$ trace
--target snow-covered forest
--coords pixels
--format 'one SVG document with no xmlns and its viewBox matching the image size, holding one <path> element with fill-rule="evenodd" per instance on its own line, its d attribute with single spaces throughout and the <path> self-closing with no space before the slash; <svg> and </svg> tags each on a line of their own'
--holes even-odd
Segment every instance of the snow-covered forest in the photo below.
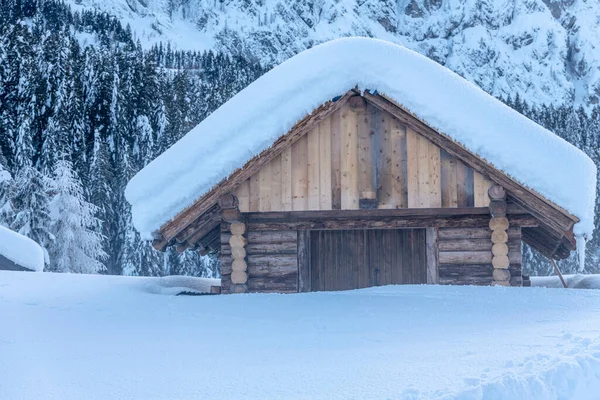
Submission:
<svg viewBox="0 0 600 400">
<path fill-rule="evenodd" d="M 134 174 L 232 96 L 270 68 L 245 58 L 217 52 L 174 51 L 165 43 L 144 50 L 128 28 L 109 15 L 90 11 L 74 12 L 62 2 L 7 0 L 0 7 L 0 187 L 0 223 L 24 234 L 42 245 L 49 255 L 46 270 L 133 275 L 159 275 L 176 274 L 211 276 L 217 273 L 216 259 L 189 252 L 180 255 L 173 249 L 161 254 L 141 240 L 131 223 L 130 208 L 123 195 L 125 185 Z M 531 107 L 516 93 L 503 101 L 582 149 L 600 166 L 600 107 L 581 108 L 547 105 Z M 524 254 L 524 273 L 546 275 L 553 268 L 544 258 L 529 249 Z M 600 231 L 586 247 L 586 272 L 600 272 Z M 564 273 L 577 271 L 575 255 L 561 263 Z"/>
</svg>

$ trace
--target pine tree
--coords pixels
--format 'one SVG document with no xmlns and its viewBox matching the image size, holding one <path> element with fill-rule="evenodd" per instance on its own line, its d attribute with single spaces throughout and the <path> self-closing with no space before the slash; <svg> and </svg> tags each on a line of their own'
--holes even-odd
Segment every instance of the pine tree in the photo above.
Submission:
<svg viewBox="0 0 600 400">
<path fill-rule="evenodd" d="M 102 249 L 102 235 L 98 232 L 101 222 L 94 216 L 98 208 L 85 200 L 81 183 L 73 170 L 72 163 L 65 158 L 57 161 L 52 188 L 53 195 L 50 205 L 52 219 L 50 230 L 53 236 L 53 241 L 49 249 L 51 263 L 50 270 L 61 272 L 88 273 L 96 273 L 101 271 L 105 268 L 102 262 L 106 257 L 106 253 Z"/>
<path fill-rule="evenodd" d="M 12 198 L 14 195 L 14 181 L 9 171 L 5 168 L 6 164 L 6 160 L 0 150 L 0 225 L 8 227 L 11 223 L 14 217 L 14 211 L 12 203 Z"/>
</svg>

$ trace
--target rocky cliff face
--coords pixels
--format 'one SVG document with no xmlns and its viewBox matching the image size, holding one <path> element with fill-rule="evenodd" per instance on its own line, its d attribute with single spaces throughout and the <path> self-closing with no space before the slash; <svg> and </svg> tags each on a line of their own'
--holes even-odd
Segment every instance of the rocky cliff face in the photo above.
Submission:
<svg viewBox="0 0 600 400">
<path fill-rule="evenodd" d="M 591 106 L 600 102 L 600 2 L 596 0 L 72 0 L 74 8 L 94 7 L 115 15 L 130 25 L 144 45 L 169 40 L 178 48 L 203 50 L 209 48 L 224 49 L 234 53 L 242 53 L 266 63 L 278 63 L 315 44 L 338 37 L 354 35 L 376 37 L 402 44 L 419 52 L 450 68 L 494 95 L 513 96 L 517 93 L 530 103 L 573 103 Z"/>
</svg>

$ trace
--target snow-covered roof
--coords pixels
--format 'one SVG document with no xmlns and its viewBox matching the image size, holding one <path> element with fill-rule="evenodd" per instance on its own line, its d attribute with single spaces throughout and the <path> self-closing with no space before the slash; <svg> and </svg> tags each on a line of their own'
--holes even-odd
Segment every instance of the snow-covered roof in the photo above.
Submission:
<svg viewBox="0 0 600 400">
<path fill-rule="evenodd" d="M 20 266 L 35 271 L 42 271 L 44 267 L 44 253 L 42 248 L 34 241 L 22 235 L 0 225 L 0 255 Z"/>
<path fill-rule="evenodd" d="M 145 238 L 150 238 L 151 234 L 255 156 L 272 145 L 276 139 L 288 132 L 296 123 L 325 102 L 356 87 L 362 90 L 374 90 L 397 103 L 436 130 L 448 136 L 528 188 L 532 189 L 580 219 L 574 230 L 576 234 L 592 234 L 596 181 L 596 166 L 584 153 L 557 136 L 508 107 L 450 70 L 415 52 L 389 42 L 366 38 L 344 38 L 325 43 L 303 52 L 274 68 L 235 96 L 142 170 L 129 182 L 125 194 L 132 207 L 134 224 Z"/>
</svg>

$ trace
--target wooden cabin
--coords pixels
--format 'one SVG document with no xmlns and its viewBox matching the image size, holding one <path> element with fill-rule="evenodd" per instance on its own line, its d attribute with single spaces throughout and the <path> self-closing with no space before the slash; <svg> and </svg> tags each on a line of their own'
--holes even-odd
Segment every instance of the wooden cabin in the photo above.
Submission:
<svg viewBox="0 0 600 400">
<path fill-rule="evenodd" d="M 447 135 L 440 132 L 393 99 L 374 90 L 350 89 L 313 110 L 259 154 L 237 166 L 234 171 L 153 233 L 155 248 L 162 250 L 167 246 L 176 246 L 179 251 L 197 251 L 214 254 L 220 259 L 221 293 L 264 292 L 294 293 L 298 292 L 344 290 L 391 284 L 457 284 L 523 286 L 521 243 L 526 243 L 551 259 L 565 259 L 576 246 L 573 230 L 578 218 L 530 188 L 520 183 Z"/>
</svg>

